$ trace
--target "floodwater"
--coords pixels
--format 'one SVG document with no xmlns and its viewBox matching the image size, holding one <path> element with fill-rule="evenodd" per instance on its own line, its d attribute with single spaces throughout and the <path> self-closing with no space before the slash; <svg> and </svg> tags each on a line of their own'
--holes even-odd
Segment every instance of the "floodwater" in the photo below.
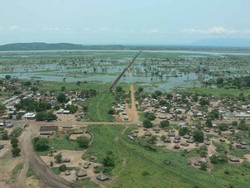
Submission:
<svg viewBox="0 0 250 188">
<path fill-rule="evenodd" d="M 129 83 L 137 83 L 145 86 L 149 88 L 153 88 L 164 91 L 170 91 L 178 87 L 190 87 L 201 84 L 202 80 L 220 77 L 227 77 L 250 73 L 250 53 L 236 53 L 214 52 L 174 51 L 144 51 L 120 80 L 120 82 Z M 0 52 L 0 77 L 3 78 L 7 75 L 21 79 L 27 79 L 51 81 L 57 81 L 62 82 L 65 77 L 66 82 L 88 81 L 89 82 L 93 81 L 109 83 L 113 82 L 131 60 L 138 51 L 95 51 L 97 50 L 85 51 L 48 51 L 16 52 Z M 234 66 L 236 63 L 241 63 L 240 69 Z M 226 75 L 223 71 L 227 72 Z"/>
</svg>

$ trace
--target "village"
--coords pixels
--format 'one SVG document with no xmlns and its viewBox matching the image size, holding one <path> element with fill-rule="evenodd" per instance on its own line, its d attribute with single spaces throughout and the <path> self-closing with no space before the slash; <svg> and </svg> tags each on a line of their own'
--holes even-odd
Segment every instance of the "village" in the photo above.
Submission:
<svg viewBox="0 0 250 188">
<path fill-rule="evenodd" d="M 223 97 L 217 98 L 210 95 L 201 95 L 189 93 L 163 93 L 156 91 L 153 93 L 144 93 L 142 87 L 134 92 L 134 104 L 127 103 L 128 99 L 113 104 L 109 109 L 113 109 L 111 115 L 115 118 L 115 122 L 88 122 L 86 109 L 83 105 L 92 97 L 89 90 L 84 92 L 76 91 L 68 91 L 63 88 L 58 92 L 53 92 L 47 91 L 42 93 L 36 90 L 30 90 L 34 85 L 28 85 L 29 90 L 20 83 L 16 82 L 15 83 L 22 95 L 14 95 L 2 101 L 4 108 L 1 118 L 0 126 L 2 138 L 0 141 L 0 157 L 4 155 L 11 150 L 11 142 L 7 139 L 5 140 L 3 136 L 11 137 L 14 135 L 30 135 L 33 140 L 51 139 L 67 136 L 67 142 L 78 142 L 78 138 L 86 138 L 88 143 L 81 147 L 75 146 L 76 149 L 70 150 L 61 145 L 59 150 L 50 145 L 37 160 L 41 160 L 49 168 L 57 169 L 56 174 L 60 175 L 66 181 L 72 183 L 80 179 L 88 177 L 92 181 L 102 186 L 105 186 L 112 182 L 112 175 L 103 173 L 102 171 L 104 164 L 93 155 L 87 158 L 82 157 L 84 152 L 92 144 L 94 135 L 87 130 L 88 125 L 95 124 L 104 124 L 112 126 L 123 124 L 132 129 L 131 134 L 127 134 L 128 141 L 155 150 L 154 147 L 159 147 L 167 151 L 176 152 L 183 152 L 187 154 L 187 161 L 194 167 L 198 169 L 212 171 L 213 165 L 221 161 L 232 163 L 242 163 L 250 160 L 250 147 L 248 130 L 247 123 L 250 118 L 250 102 L 249 98 L 239 99 L 235 97 Z M 13 84 L 10 80 L 4 81 L 4 89 Z M 30 104 L 36 105 L 40 110 L 30 108 Z M 35 150 L 39 155 L 40 149 L 36 150 L 36 143 L 33 141 Z M 133 105 L 136 107 L 136 112 L 131 110 Z M 164 162 L 171 165 L 171 161 L 167 160 Z M 124 94 L 128 96 L 131 90 Z M 188 153 L 195 153 L 189 156 Z M 139 117 L 134 116 L 138 113 Z"/>
</svg>

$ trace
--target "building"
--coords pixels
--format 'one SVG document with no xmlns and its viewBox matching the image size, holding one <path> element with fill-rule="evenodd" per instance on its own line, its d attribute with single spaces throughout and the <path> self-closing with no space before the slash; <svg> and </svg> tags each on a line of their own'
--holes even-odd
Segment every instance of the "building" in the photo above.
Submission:
<svg viewBox="0 0 250 188">
<path fill-rule="evenodd" d="M 29 113 L 24 114 L 23 118 L 26 119 L 35 119 L 36 117 L 36 113 L 31 112 L 27 112 Z"/>
</svg>

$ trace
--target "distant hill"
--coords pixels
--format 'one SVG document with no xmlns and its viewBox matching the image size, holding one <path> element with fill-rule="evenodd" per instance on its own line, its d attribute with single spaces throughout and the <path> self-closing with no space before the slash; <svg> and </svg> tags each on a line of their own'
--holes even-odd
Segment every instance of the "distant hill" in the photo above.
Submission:
<svg viewBox="0 0 250 188">
<path fill-rule="evenodd" d="M 76 50 L 78 49 L 82 49 L 82 45 L 73 44 L 67 43 L 57 43 L 53 44 L 43 43 L 35 42 L 37 43 L 17 43 L 2 45 L 0 46 L 0 50 L 3 51 L 19 51 L 36 50 L 68 50 L 72 49 Z"/>
<path fill-rule="evenodd" d="M 232 47 L 226 47 L 224 46 L 218 47 L 207 45 L 202 45 L 202 43 L 195 43 L 197 44 L 192 46 L 160 45 L 83 45 L 79 44 L 63 43 L 49 43 L 36 42 L 32 43 L 14 43 L 10 44 L 0 45 L 0 51 L 26 51 L 57 50 L 174 50 L 178 51 L 179 50 L 200 51 L 215 51 L 226 52 L 230 51 L 237 52 L 250 52 L 250 48 Z"/>
</svg>

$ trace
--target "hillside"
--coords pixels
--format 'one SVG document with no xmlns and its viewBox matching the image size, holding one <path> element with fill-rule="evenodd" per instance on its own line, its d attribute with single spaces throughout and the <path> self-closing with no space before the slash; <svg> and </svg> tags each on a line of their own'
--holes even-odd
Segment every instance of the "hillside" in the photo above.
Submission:
<svg viewBox="0 0 250 188">
<path fill-rule="evenodd" d="M 2 45 L 0 45 L 0 51 L 33 51 L 38 50 L 36 51 L 43 50 L 160 50 L 173 50 L 180 51 L 178 50 L 197 51 L 203 51 L 210 52 L 208 51 L 219 52 L 245 52 L 249 53 L 250 52 L 250 48 L 232 47 L 219 47 L 211 46 L 207 45 L 207 46 L 202 45 L 200 46 L 196 45 L 192 46 L 186 46 L 164 45 L 86 45 L 67 43 L 48 43 L 38 42 L 34 42 L 32 43 L 14 43 Z"/>
</svg>

